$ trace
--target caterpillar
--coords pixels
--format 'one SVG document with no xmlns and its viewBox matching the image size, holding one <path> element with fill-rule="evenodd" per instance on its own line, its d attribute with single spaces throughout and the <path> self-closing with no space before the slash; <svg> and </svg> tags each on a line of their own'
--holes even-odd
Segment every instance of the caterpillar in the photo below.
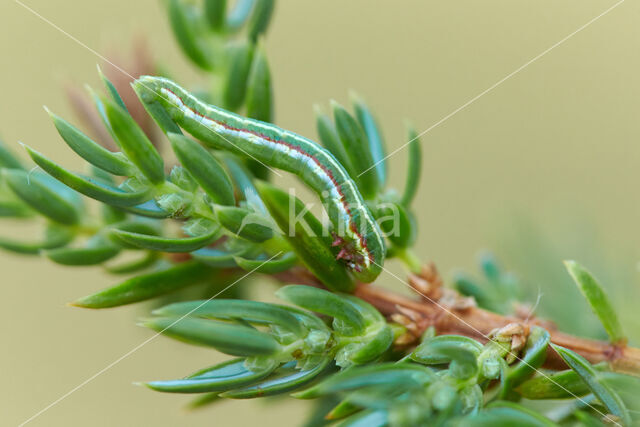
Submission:
<svg viewBox="0 0 640 427">
<path fill-rule="evenodd" d="M 250 156 L 269 166 L 295 174 L 318 195 L 333 226 L 333 246 L 339 246 L 338 259 L 343 259 L 359 281 L 372 282 L 381 272 L 386 250 L 380 228 L 348 173 L 330 152 L 311 140 L 271 124 L 243 117 L 199 100 L 177 84 L 165 78 L 150 76 L 142 76 L 134 82 L 134 88 L 143 103 L 160 105 L 178 126 L 211 148 L 226 150 L 245 157 Z"/>
</svg>

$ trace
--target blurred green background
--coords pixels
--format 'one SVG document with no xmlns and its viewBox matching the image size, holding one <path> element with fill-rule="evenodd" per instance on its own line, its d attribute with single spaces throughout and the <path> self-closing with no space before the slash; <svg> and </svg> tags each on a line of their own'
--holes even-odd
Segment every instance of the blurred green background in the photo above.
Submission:
<svg viewBox="0 0 640 427">
<path fill-rule="evenodd" d="M 640 200 L 636 185 L 640 180 L 640 96 L 638 2 L 627 1 L 424 136 L 424 174 L 416 208 L 421 228 L 417 251 L 422 258 L 435 261 L 446 275 L 458 267 L 473 272 L 477 251 L 488 248 L 527 284 L 531 301 L 541 292 L 541 312 L 553 316 L 566 330 L 597 337 L 602 332 L 563 270 L 561 260 L 572 257 L 585 264 L 607 285 L 631 338 L 640 339 L 638 268 Z M 334 98 L 344 103 L 351 88 L 363 95 L 379 115 L 390 150 L 404 144 L 403 119 L 408 118 L 422 131 L 613 5 L 614 1 L 578 0 L 525 2 L 504 0 L 464 1 L 280 0 L 266 42 L 275 83 L 277 124 L 314 138 L 312 105 Z M 0 258 L 0 329 L 2 333 L 0 364 L 0 425 L 19 424 L 153 335 L 133 325 L 141 307 L 91 312 L 64 306 L 69 301 L 115 283 L 96 268 L 63 268 L 46 261 L 1 253 Z M 132 385 L 133 381 L 175 377 L 222 359 L 218 353 L 159 338 L 148 343 L 38 417 L 30 426 L 82 425 L 238 426 L 256 422 L 263 426 L 296 426 L 307 408 L 304 404 L 232 401 L 190 415 L 181 409 L 185 397 L 157 393 Z M 16 3 L 7 0 L 0 5 L 0 94 L 0 133 L 9 144 L 21 140 L 67 165 L 81 167 L 80 161 L 61 143 L 41 104 L 66 117 L 73 117 L 61 89 L 67 83 L 99 85 L 95 68 L 99 58 Z M 30 0 L 25 3 L 89 47 L 126 56 L 133 36 L 147 34 L 155 57 L 183 84 L 199 80 L 174 45 L 159 0 L 93 2 Z M 391 159 L 392 183 L 404 183 L 405 150 Z M 0 234 L 16 232 L 13 223 L 1 222 Z M 380 281 L 399 288 L 403 285 L 383 274 Z"/>
</svg>

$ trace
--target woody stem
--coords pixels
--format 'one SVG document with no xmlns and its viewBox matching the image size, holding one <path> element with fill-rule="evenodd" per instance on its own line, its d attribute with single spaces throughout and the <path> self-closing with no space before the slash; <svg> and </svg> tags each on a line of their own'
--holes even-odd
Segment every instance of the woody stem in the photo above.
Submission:
<svg viewBox="0 0 640 427">
<path fill-rule="evenodd" d="M 389 319 L 399 315 L 406 316 L 408 312 L 411 316 L 415 345 L 421 334 L 429 327 L 434 327 L 438 334 L 453 334 L 464 335 L 486 343 L 491 332 L 513 323 L 542 326 L 549 331 L 553 343 L 571 350 L 586 358 L 590 363 L 608 362 L 612 370 L 639 375 L 640 371 L 640 349 L 621 343 L 612 343 L 579 337 L 562 332 L 549 322 L 530 316 L 526 319 L 512 315 L 503 315 L 476 307 L 473 303 L 458 307 L 445 305 L 442 301 L 442 280 L 432 264 L 423 266 L 421 274 L 410 274 L 408 283 L 416 292 L 417 297 L 411 298 L 377 286 L 368 284 L 358 284 L 354 294 L 375 307 Z M 303 284 L 318 287 L 323 287 L 306 269 L 296 269 L 276 276 L 283 282 Z M 562 369 L 567 367 L 558 354 L 549 347 L 545 367 Z M 416 289 L 417 278 L 432 285 L 426 294 L 424 289 Z M 447 288 L 448 299 L 464 298 L 453 290 Z"/>
</svg>

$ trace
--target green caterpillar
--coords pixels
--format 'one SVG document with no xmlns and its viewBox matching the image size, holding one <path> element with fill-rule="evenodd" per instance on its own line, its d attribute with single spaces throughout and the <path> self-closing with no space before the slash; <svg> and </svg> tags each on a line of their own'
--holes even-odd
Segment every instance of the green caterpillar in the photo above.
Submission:
<svg viewBox="0 0 640 427">
<path fill-rule="evenodd" d="M 268 123 L 246 118 L 202 102 L 175 83 L 165 78 L 149 76 L 143 76 L 134 83 L 134 88 L 146 106 L 159 105 L 182 128 L 196 138 L 212 148 L 226 150 L 242 156 L 249 156 L 269 166 L 296 174 L 319 195 L 334 229 L 334 245 L 342 247 L 337 258 L 344 259 L 359 281 L 372 282 L 381 272 L 386 250 L 382 235 L 378 225 L 352 180 L 344 168 L 331 153 L 313 141 Z"/>
</svg>

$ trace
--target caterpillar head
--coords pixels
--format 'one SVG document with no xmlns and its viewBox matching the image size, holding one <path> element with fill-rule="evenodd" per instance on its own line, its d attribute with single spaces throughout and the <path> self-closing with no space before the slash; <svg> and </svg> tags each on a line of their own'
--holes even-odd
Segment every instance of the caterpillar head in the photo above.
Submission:
<svg viewBox="0 0 640 427">
<path fill-rule="evenodd" d="M 362 272 L 365 266 L 364 264 L 365 258 L 361 253 L 357 251 L 356 247 L 353 241 L 350 241 L 334 233 L 332 234 L 333 239 L 332 246 L 340 248 L 336 258 L 338 260 L 343 260 L 350 269 L 358 273 Z"/>
</svg>

